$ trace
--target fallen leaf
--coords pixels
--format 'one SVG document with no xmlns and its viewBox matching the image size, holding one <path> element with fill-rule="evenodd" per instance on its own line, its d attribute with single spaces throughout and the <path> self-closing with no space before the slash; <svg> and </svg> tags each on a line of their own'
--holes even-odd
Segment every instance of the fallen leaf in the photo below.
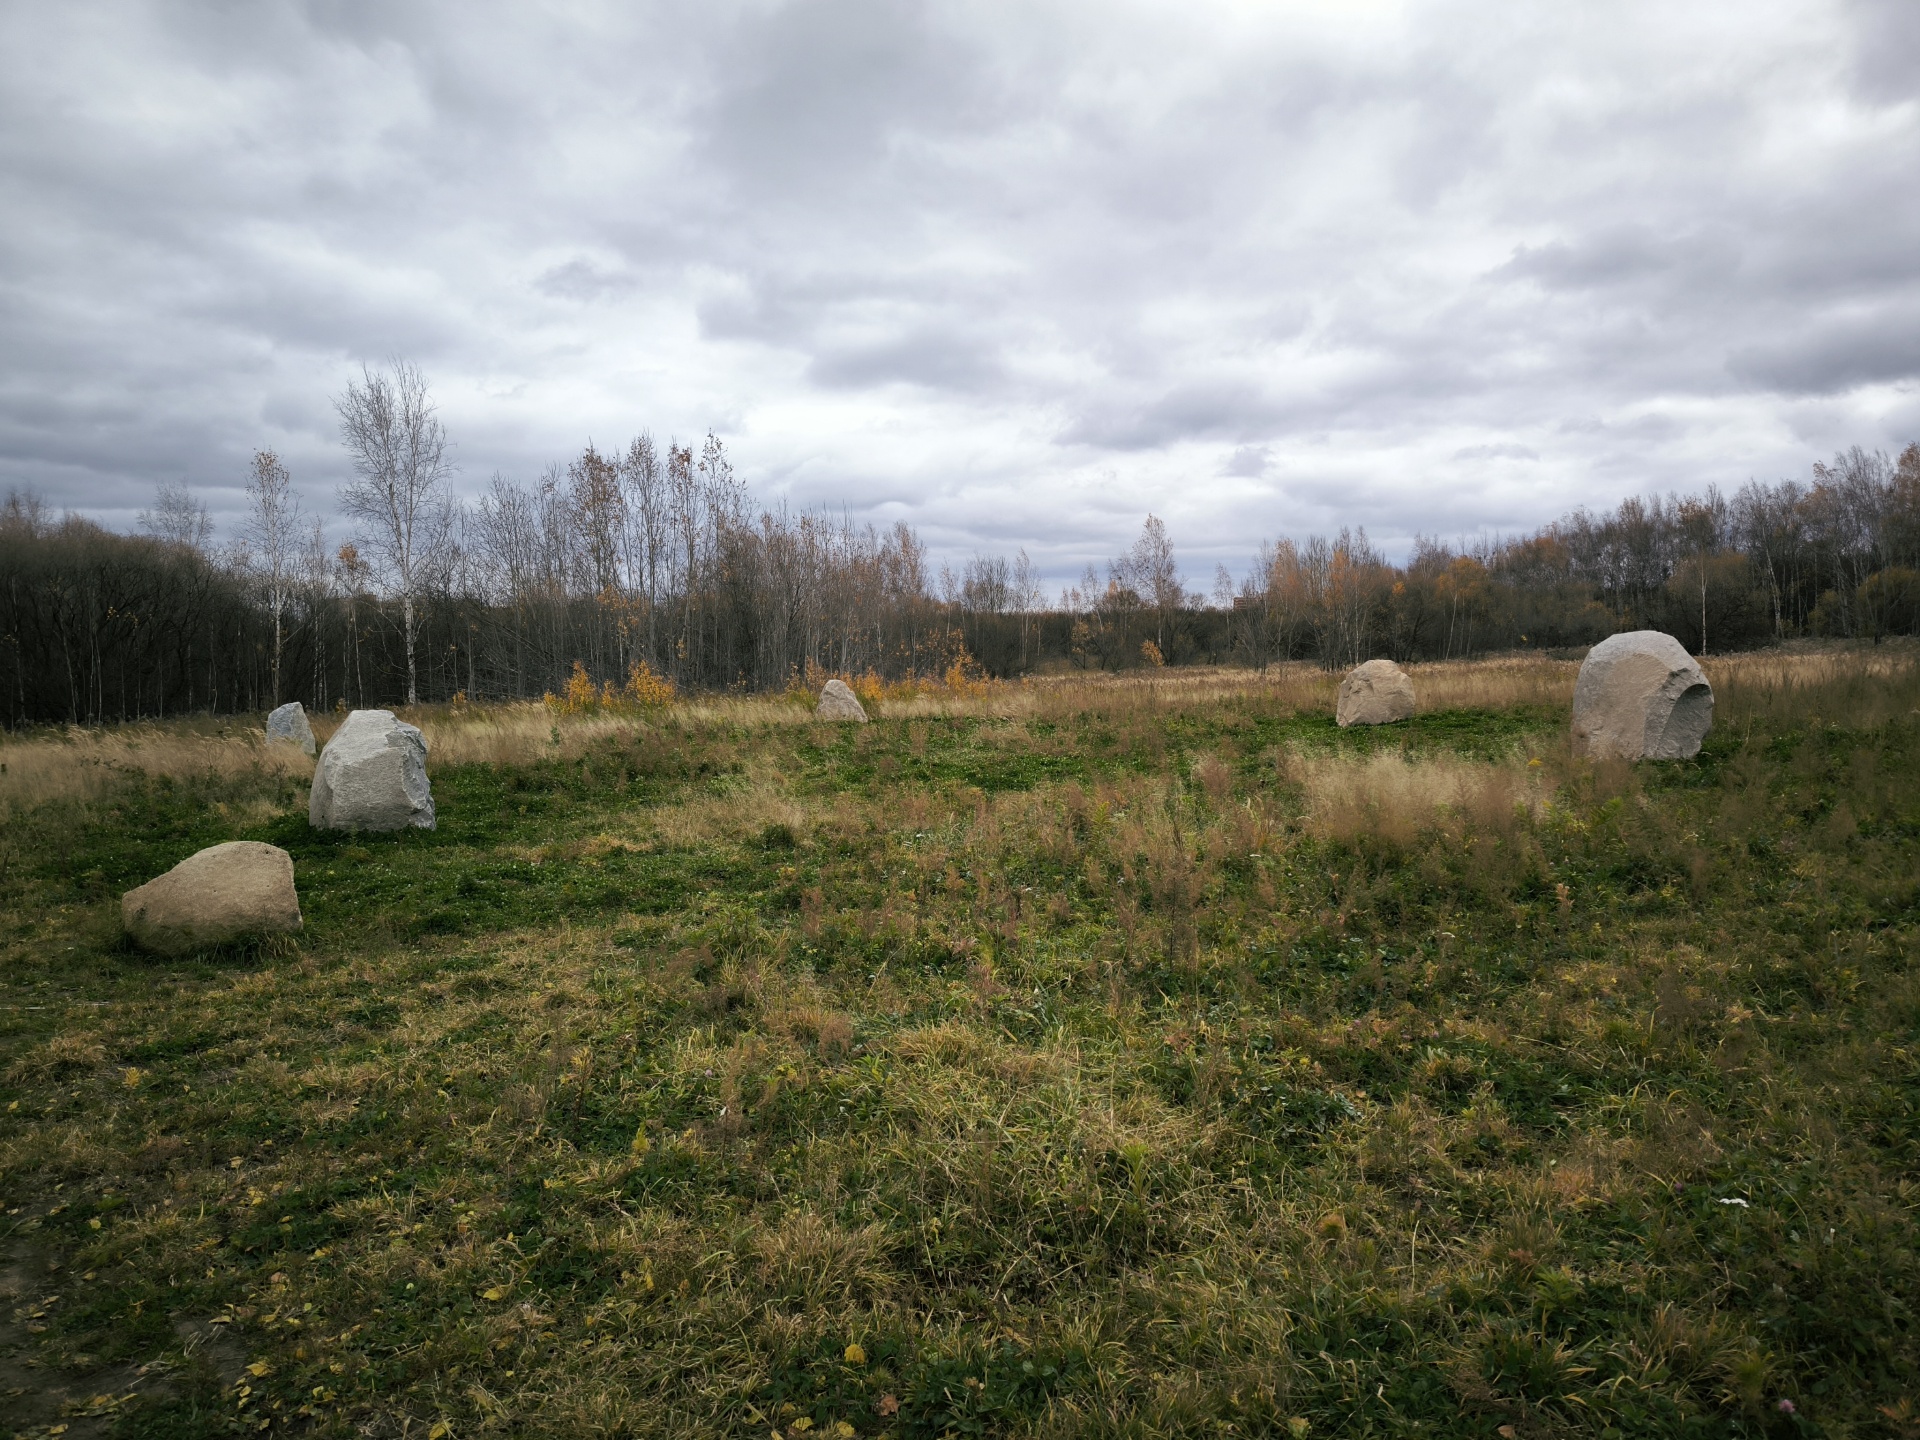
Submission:
<svg viewBox="0 0 1920 1440">
<path fill-rule="evenodd" d="M 264 1360 L 258 1360 L 245 1367 L 247 1372 L 258 1378 L 264 1377 L 272 1372 L 272 1367 L 270 1363 Z"/>
<path fill-rule="evenodd" d="M 428 1440 L 442 1440 L 451 1433 L 451 1427 L 446 1421 L 439 1421 L 432 1426 L 428 1433 Z"/>
<path fill-rule="evenodd" d="M 495 1286 L 482 1293 L 482 1298 L 491 1302 L 496 1302 L 506 1299 L 509 1292 L 505 1287 Z"/>
</svg>

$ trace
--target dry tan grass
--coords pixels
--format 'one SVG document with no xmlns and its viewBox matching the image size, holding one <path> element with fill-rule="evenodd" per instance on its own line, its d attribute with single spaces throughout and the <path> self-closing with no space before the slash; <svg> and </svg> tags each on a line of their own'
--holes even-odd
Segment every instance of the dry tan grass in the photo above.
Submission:
<svg viewBox="0 0 1920 1440">
<path fill-rule="evenodd" d="M 1033 677 L 1014 686 L 1002 687 L 972 711 L 965 700 L 948 702 L 946 713 L 983 713 L 1030 714 L 1056 718 L 1089 711 L 1109 713 L 1138 709 L 1183 709 L 1251 695 L 1292 708 L 1332 710 L 1338 679 L 1310 663 L 1292 662 L 1270 667 L 1265 673 L 1240 668 L 1196 666 L 1167 669 L 1144 669 L 1113 674 L 1087 672 Z"/>
<path fill-rule="evenodd" d="M 305 778 L 313 762 L 291 746 L 266 745 L 262 730 L 245 722 L 206 719 L 34 732 L 13 740 L 0 735 L 0 817 L 53 801 L 87 802 L 107 793 L 128 772 L 182 779 L 255 770 Z M 980 696 L 927 695 L 873 706 L 879 718 L 968 717 L 1016 720 L 1098 711 L 1185 709 L 1242 697 L 1301 711 L 1331 713 L 1340 678 L 1306 662 L 1288 662 L 1259 673 L 1243 669 L 1203 667 L 1041 677 L 997 684 Z M 648 730 L 685 733 L 718 726 L 800 726 L 815 723 L 809 710 L 780 695 L 702 697 L 655 713 L 556 716 L 538 701 L 475 707 L 422 706 L 398 712 L 427 735 L 430 769 L 470 763 L 521 764 L 546 756 L 572 759 L 600 741 Z M 1843 724 L 1872 724 L 1920 710 L 1920 645 L 1897 641 L 1878 646 L 1796 646 L 1707 659 L 1704 664 L 1715 689 L 1721 724 L 1803 715 Z M 1409 666 L 1421 711 L 1570 705 L 1578 663 L 1525 655 Z M 686 808 L 689 839 L 773 823 L 795 823 L 776 777 L 753 778 L 742 793 Z M 1400 788 L 1391 764 L 1358 784 L 1368 793 Z M 315 735 L 323 745 L 340 723 L 336 715 L 313 715 Z"/>
<path fill-rule="evenodd" d="M 427 741 L 429 769 L 473 763 L 523 763 L 546 756 L 576 756 L 596 741 L 632 732 L 640 727 L 632 717 L 601 714 L 556 717 L 538 702 L 472 708 L 421 707 L 401 712 L 401 718 L 420 727 Z"/>
<path fill-rule="evenodd" d="M 1722 657 L 1709 657 L 1703 664 L 1716 693 L 1716 723 L 1745 723 L 1758 719 L 1777 722 L 1806 717 L 1849 726 L 1871 726 L 1920 711 L 1920 646 L 1908 639 L 1877 645 L 1798 645 Z"/>
<path fill-rule="evenodd" d="M 1477 660 L 1414 665 L 1406 667 L 1413 682 L 1420 712 L 1459 709 L 1499 710 L 1521 705 L 1570 705 L 1579 666 L 1577 662 L 1555 660 L 1543 655 L 1516 655 Z"/>
<path fill-rule="evenodd" d="M 1497 834 L 1512 830 L 1519 819 L 1538 813 L 1551 794 L 1552 782 L 1544 765 L 1521 755 L 1500 763 L 1477 762 L 1437 753 L 1410 759 L 1397 750 L 1366 756 L 1331 754 L 1287 754 L 1281 762 L 1304 792 L 1306 829 L 1322 838 L 1350 841 L 1372 835 L 1403 846 L 1436 827 L 1460 833 Z"/>
<path fill-rule="evenodd" d="M 303 777 L 311 774 L 313 761 L 294 746 L 266 744 L 263 730 L 248 726 L 186 722 L 137 724 L 96 728 L 72 727 L 60 732 L 37 731 L 22 739 L 0 739 L 0 818 L 52 801 L 88 802 L 108 793 L 129 773 L 185 779 L 255 770 Z"/>
</svg>

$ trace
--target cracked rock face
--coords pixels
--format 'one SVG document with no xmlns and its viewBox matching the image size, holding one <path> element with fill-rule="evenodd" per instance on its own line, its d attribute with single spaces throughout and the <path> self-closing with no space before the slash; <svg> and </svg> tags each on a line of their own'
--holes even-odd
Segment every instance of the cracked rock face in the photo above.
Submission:
<svg viewBox="0 0 1920 1440">
<path fill-rule="evenodd" d="M 301 702 L 293 701 L 275 708 L 267 717 L 265 731 L 268 743 L 288 743 L 298 745 L 309 756 L 316 754 L 316 740 Z"/>
<path fill-rule="evenodd" d="M 309 820 L 314 827 L 358 831 L 391 831 L 410 827 L 435 828 L 435 809 L 426 772 L 426 743 L 421 731 L 384 710 L 356 710 L 347 717 L 318 758 L 310 799 Z"/>
<path fill-rule="evenodd" d="M 1712 723 L 1714 695 L 1702 670 L 1675 638 L 1662 632 L 1647 630 L 1616 634 L 1592 648 L 1578 673 L 1571 728 L 1575 752 L 1596 758 L 1639 759 L 1682 759 L 1696 755 Z"/>
<path fill-rule="evenodd" d="M 1358 666 L 1344 678 L 1339 689 L 1336 716 L 1338 726 L 1386 724 L 1409 718 L 1415 710 L 1415 695 L 1410 677 L 1394 662 L 1384 659 L 1375 659 Z"/>
<path fill-rule="evenodd" d="M 843 681 L 836 678 L 828 680 L 823 688 L 816 710 L 816 719 L 867 723 L 868 717 L 856 695 Z"/>
<path fill-rule="evenodd" d="M 257 841 L 234 841 L 201 850 L 166 873 L 122 895 L 122 926 L 137 945 L 163 955 L 178 956 L 247 937 L 298 930 L 302 924 L 291 858 L 285 850 Z"/>
</svg>

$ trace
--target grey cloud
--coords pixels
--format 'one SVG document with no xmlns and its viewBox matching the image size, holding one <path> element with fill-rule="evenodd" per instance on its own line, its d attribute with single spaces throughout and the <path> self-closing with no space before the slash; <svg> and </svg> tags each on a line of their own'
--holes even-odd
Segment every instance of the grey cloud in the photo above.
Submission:
<svg viewBox="0 0 1920 1440">
<path fill-rule="evenodd" d="M 1266 473 L 1271 463 L 1269 447 L 1247 445 L 1236 449 L 1228 458 L 1220 473 L 1224 476 L 1258 478 Z"/>
<path fill-rule="evenodd" d="M 1864 93 L 1881 103 L 1900 103 L 1920 95 L 1920 10 L 1906 0 L 1849 0 L 1848 6 L 1854 22 L 1854 59 L 1857 81 Z"/>
<path fill-rule="evenodd" d="M 637 283 L 632 276 L 596 265 L 588 260 L 578 258 L 546 270 L 535 282 L 535 288 L 553 297 L 579 302 L 587 302 L 631 291 Z"/>
<path fill-rule="evenodd" d="M 974 67 L 955 51 L 959 37 L 936 35 L 927 9 L 872 0 L 803 0 L 774 8 L 761 22 L 741 25 L 707 113 L 701 149 L 754 203 L 774 198 L 791 203 L 818 196 L 833 204 L 860 203 L 854 187 L 888 159 L 890 147 L 918 127 L 960 124 L 963 116 L 955 112 Z"/>
<path fill-rule="evenodd" d="M 1183 438 L 1220 438 L 1240 443 L 1244 450 L 1247 438 L 1271 433 L 1280 414 L 1274 400 L 1244 381 L 1185 385 L 1137 406 L 1106 403 L 1080 416 L 1059 433 L 1060 443 L 1123 451 L 1156 449 Z"/>
<path fill-rule="evenodd" d="M 1795 331 L 1777 340 L 1743 348 L 1730 355 L 1727 368 L 1736 378 L 1751 384 L 1793 394 L 1829 395 L 1861 385 L 1920 380 L 1920 302 L 1911 300 L 1883 310 L 1826 320 Z"/>
<path fill-rule="evenodd" d="M 980 390 L 1002 380 L 1005 373 L 991 347 L 976 343 L 964 335 L 923 328 L 866 344 L 852 344 L 819 350 L 809 367 L 809 379 L 828 388 L 859 388 L 896 383 L 916 384 L 946 390 Z"/>
<path fill-rule="evenodd" d="M 1453 452 L 1450 458 L 1457 460 L 1536 460 L 1540 458 L 1539 452 L 1525 445 L 1502 443 L 1463 447 Z"/>
<path fill-rule="evenodd" d="M 255 444 L 285 450 L 312 505 L 324 506 L 343 470 L 327 402 L 362 361 L 409 354 L 434 377 L 469 486 L 644 427 L 685 438 L 723 424 L 743 476 L 770 496 L 916 522 L 954 554 L 1024 542 L 1051 565 L 1124 543 L 1154 508 L 1195 563 L 1250 548 L 1258 534 L 1365 522 L 1379 535 L 1525 525 L 1628 491 L 1785 472 L 1844 443 L 1902 444 L 1920 411 L 1883 393 L 1919 374 L 1920 196 L 1919 22 L 1907 0 L 1793 0 L 1688 11 L 1515 7 L 1460 0 L 1410 11 L 1119 7 L 813 0 L 570 9 L 416 0 L 151 8 L 16 6 L 0 15 L 0 483 L 35 484 L 57 503 L 128 516 L 162 479 L 231 487 Z"/>
<path fill-rule="evenodd" d="M 1517 247 L 1511 259 L 1494 272 L 1496 276 L 1531 279 L 1551 289 L 1586 290 L 1614 286 L 1670 275 L 1681 263 L 1682 242 L 1661 239 L 1643 228 L 1620 229 L 1587 235 L 1572 243 L 1559 240 Z"/>
</svg>

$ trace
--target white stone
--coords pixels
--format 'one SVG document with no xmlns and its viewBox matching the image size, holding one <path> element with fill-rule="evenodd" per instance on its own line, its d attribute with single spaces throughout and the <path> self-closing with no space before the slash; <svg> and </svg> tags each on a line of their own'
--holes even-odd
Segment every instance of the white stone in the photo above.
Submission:
<svg viewBox="0 0 1920 1440">
<path fill-rule="evenodd" d="M 320 754 L 311 789 L 309 821 L 316 828 L 380 831 L 414 827 L 432 829 L 435 825 L 435 810 L 426 770 L 427 747 L 422 732 L 385 710 L 353 710 Z"/>
<path fill-rule="evenodd" d="M 299 930 L 302 924 L 290 855 L 275 846 L 253 841 L 234 841 L 201 850 L 162 875 L 122 895 L 123 929 L 139 946 L 174 957 L 250 936 Z"/>
<path fill-rule="evenodd" d="M 296 700 L 275 708 L 267 717 L 265 731 L 268 743 L 288 743 L 298 745 L 309 756 L 316 754 L 316 741 L 303 705 Z"/>
<path fill-rule="evenodd" d="M 1579 671 L 1574 698 L 1572 728 L 1574 752 L 1598 758 L 1641 759 L 1677 759 L 1695 756 L 1712 723 L 1714 697 L 1704 673 L 1676 639 L 1660 631 L 1643 630 L 1613 635 L 1592 648 Z"/>
<path fill-rule="evenodd" d="M 1395 663 L 1386 659 L 1375 659 L 1358 666 L 1344 678 L 1339 688 L 1336 716 L 1338 726 L 1386 724 L 1409 718 L 1415 711 L 1415 694 L 1410 677 Z"/>
<path fill-rule="evenodd" d="M 868 717 L 856 695 L 842 680 L 835 678 L 827 681 L 822 691 L 816 710 L 816 719 L 867 723 Z"/>
</svg>

